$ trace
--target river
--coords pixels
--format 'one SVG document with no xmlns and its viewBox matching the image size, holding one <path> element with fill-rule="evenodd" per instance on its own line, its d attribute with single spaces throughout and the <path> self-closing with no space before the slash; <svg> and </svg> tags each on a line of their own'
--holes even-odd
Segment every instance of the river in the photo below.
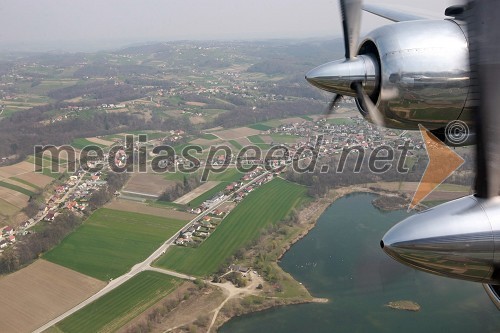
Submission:
<svg viewBox="0 0 500 333">
<path fill-rule="evenodd" d="M 324 212 L 308 235 L 292 246 L 282 259 L 280 266 L 305 285 L 313 296 L 331 299 L 329 303 L 321 304 L 317 303 L 287 306 L 268 310 L 232 319 L 218 331 L 222 333 L 270 332 L 274 333 L 309 332 L 429 332 L 500 332 L 500 313 L 490 301 L 480 284 L 459 281 L 431 275 L 408 268 L 390 259 L 379 247 L 379 240 L 390 227 L 408 215 L 405 211 L 381 212 L 372 206 L 373 194 L 356 193 L 339 199 Z M 383 305 L 395 300 L 411 300 L 421 305 L 420 312 L 413 312 L 391 309 Z"/>
</svg>

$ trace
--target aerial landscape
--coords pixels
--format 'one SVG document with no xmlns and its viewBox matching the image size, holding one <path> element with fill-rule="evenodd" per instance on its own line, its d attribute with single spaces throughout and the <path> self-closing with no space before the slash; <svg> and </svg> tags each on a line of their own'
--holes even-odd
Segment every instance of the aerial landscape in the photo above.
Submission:
<svg viewBox="0 0 500 333">
<path fill-rule="evenodd" d="M 452 149 L 464 162 L 412 210 L 407 210 L 429 165 L 428 142 L 419 131 L 383 127 L 366 120 L 356 94 L 332 99 L 332 94 L 312 87 L 303 77 L 311 68 L 345 56 L 344 41 L 339 38 L 265 38 L 245 39 L 173 38 L 158 42 L 137 41 L 89 50 L 50 50 L 0 49 L 0 321 L 4 332 L 305 332 L 355 331 L 396 332 L 404 326 L 411 332 L 449 330 L 464 332 L 480 329 L 493 333 L 500 324 L 497 311 L 480 285 L 426 274 L 398 264 L 385 255 L 379 244 L 385 232 L 401 220 L 474 192 L 476 152 L 469 146 L 458 146 Z"/>
</svg>

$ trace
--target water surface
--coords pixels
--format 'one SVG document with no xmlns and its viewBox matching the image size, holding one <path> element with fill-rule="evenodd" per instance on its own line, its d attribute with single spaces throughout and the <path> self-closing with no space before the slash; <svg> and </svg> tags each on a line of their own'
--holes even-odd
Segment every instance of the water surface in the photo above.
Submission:
<svg viewBox="0 0 500 333">
<path fill-rule="evenodd" d="M 332 301 L 325 304 L 306 304 L 281 307 L 232 319 L 218 331 L 224 333 L 271 332 L 275 333 L 308 332 L 440 332 L 446 330 L 452 332 L 500 332 L 500 313 L 490 301 L 480 284 L 459 281 L 431 275 L 408 268 L 387 257 L 380 248 L 379 242 L 384 233 L 394 224 L 407 216 L 405 211 L 381 212 L 370 205 L 375 195 L 358 193 L 339 199 L 323 213 L 314 229 L 287 252 L 279 266 L 305 285 L 314 297 L 326 297 Z M 384 306 L 388 301 L 411 300 L 421 305 L 421 310 L 417 312 L 394 310 Z"/>
</svg>

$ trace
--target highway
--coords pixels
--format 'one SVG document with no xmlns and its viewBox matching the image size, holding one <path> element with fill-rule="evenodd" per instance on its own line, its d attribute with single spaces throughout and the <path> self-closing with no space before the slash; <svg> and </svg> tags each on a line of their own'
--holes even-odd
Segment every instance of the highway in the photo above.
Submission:
<svg viewBox="0 0 500 333">
<path fill-rule="evenodd" d="M 156 271 L 178 277 L 183 279 L 194 280 L 194 277 L 171 271 L 159 268 L 152 267 L 151 264 L 159 257 L 168 250 L 168 249 L 176 240 L 180 232 L 184 232 L 196 222 L 220 206 L 228 200 L 230 196 L 225 196 L 225 197 L 197 216 L 189 222 L 165 242 L 147 258 L 144 261 L 133 266 L 130 271 L 123 275 L 112 280 L 102 289 L 81 303 L 55 318 L 34 331 L 36 333 L 41 333 L 79 310 L 115 289 L 141 272 L 148 270 Z M 233 193 L 238 193 L 254 183 L 270 174 L 270 172 L 266 171 L 249 182 Z"/>
</svg>

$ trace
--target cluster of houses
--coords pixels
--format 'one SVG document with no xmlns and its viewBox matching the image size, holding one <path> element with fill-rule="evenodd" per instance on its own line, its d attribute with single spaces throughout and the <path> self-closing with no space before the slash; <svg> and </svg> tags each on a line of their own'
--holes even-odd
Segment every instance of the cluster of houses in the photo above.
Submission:
<svg viewBox="0 0 500 333">
<path fill-rule="evenodd" d="M 0 251 L 4 249 L 8 246 L 14 243 L 16 239 L 16 235 L 28 233 L 27 229 L 42 220 L 49 222 L 53 221 L 64 209 L 71 211 L 77 214 L 81 213 L 88 207 L 91 194 L 108 183 L 101 179 L 103 175 L 99 172 L 90 174 L 86 173 L 82 170 L 79 170 L 62 184 L 55 187 L 53 193 L 46 201 L 43 207 L 38 212 L 36 216 L 25 221 L 20 224 L 19 228 L 14 228 L 7 226 L 0 229 Z"/>
<path fill-rule="evenodd" d="M 188 210 L 191 213 L 196 214 L 200 214 L 214 205 L 223 201 L 231 196 L 236 203 L 242 201 L 245 196 L 256 188 L 273 179 L 273 174 L 271 173 L 255 181 L 250 185 L 245 186 L 244 181 L 250 181 L 261 175 L 265 171 L 261 166 L 256 170 L 246 174 L 239 180 L 227 185 L 224 191 L 218 193 L 211 198 L 205 201 L 198 207 Z M 195 222 L 185 231 L 180 233 L 174 244 L 186 246 L 192 244 L 199 244 L 212 233 L 220 222 L 228 213 L 215 208 L 214 211 L 203 217 Z"/>
<path fill-rule="evenodd" d="M 191 225 L 186 231 L 181 232 L 178 238 L 176 239 L 175 244 L 179 245 L 198 244 L 208 237 L 215 229 L 222 219 L 227 213 L 219 210 L 216 210 L 210 214 L 205 216 Z"/>
<path fill-rule="evenodd" d="M 408 135 L 399 131 L 377 127 L 367 122 L 359 116 L 354 116 L 344 123 L 330 123 L 324 119 L 317 121 L 306 121 L 299 123 L 284 124 L 269 130 L 263 134 L 271 134 L 292 135 L 298 137 L 298 143 L 286 145 L 289 150 L 289 154 L 292 156 L 302 148 L 303 153 L 308 153 L 303 148 L 316 147 L 318 135 L 322 136 L 318 149 L 319 157 L 339 154 L 344 148 L 360 147 L 367 149 L 372 149 L 384 145 L 396 148 L 406 145 L 412 150 L 421 150 L 425 149 L 423 141 L 420 137 Z"/>
<path fill-rule="evenodd" d="M 4 251 L 2 250 L 7 247 L 11 244 L 15 243 L 16 239 L 15 229 L 9 226 L 5 226 L 1 228 L 0 229 L 0 251 Z"/>
<path fill-rule="evenodd" d="M 108 183 L 106 181 L 101 179 L 102 175 L 100 171 L 89 175 L 81 175 L 85 171 L 77 171 L 74 175 L 70 176 L 68 180 L 63 184 L 58 186 L 54 189 L 54 193 L 47 201 L 43 213 L 45 214 L 44 221 L 53 221 L 54 219 L 59 213 L 61 209 L 67 209 L 76 213 L 84 211 L 88 206 L 88 202 L 92 193 Z M 78 180 L 83 176 L 83 178 L 79 183 Z"/>
</svg>

